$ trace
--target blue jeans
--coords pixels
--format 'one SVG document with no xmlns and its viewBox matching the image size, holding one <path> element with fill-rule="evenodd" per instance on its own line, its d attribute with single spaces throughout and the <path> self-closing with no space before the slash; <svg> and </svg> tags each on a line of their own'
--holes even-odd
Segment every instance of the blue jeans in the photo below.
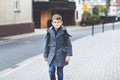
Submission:
<svg viewBox="0 0 120 80">
<path fill-rule="evenodd" d="M 55 66 L 51 64 L 49 67 L 49 70 L 50 80 L 56 80 L 55 73 L 55 72 L 57 68 L 57 72 L 58 80 L 63 80 L 63 66 L 59 67 L 55 67 Z"/>
</svg>

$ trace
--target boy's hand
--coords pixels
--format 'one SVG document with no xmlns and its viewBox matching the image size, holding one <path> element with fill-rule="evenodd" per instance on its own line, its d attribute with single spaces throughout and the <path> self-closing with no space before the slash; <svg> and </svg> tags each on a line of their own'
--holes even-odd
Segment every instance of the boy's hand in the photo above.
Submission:
<svg viewBox="0 0 120 80">
<path fill-rule="evenodd" d="M 70 57 L 68 56 L 66 56 L 65 61 L 68 62 L 70 61 Z"/>
<path fill-rule="evenodd" d="M 48 61 L 48 58 L 45 58 L 45 61 Z"/>
</svg>

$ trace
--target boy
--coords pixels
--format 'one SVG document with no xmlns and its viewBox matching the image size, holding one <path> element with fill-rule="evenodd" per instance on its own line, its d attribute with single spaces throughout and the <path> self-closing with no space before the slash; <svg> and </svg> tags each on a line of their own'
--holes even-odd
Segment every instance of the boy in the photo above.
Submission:
<svg viewBox="0 0 120 80">
<path fill-rule="evenodd" d="M 52 17 L 52 25 L 48 30 L 46 37 L 45 51 L 44 54 L 45 61 L 47 61 L 49 66 L 49 68 L 50 80 L 56 80 L 55 71 L 56 69 L 57 71 L 58 80 L 63 80 L 63 69 L 65 65 L 67 65 L 70 60 L 70 56 L 72 56 L 72 47 L 71 42 L 69 38 L 70 35 L 67 32 L 65 28 L 62 24 L 63 24 L 62 17 L 58 14 L 54 14 Z"/>
</svg>

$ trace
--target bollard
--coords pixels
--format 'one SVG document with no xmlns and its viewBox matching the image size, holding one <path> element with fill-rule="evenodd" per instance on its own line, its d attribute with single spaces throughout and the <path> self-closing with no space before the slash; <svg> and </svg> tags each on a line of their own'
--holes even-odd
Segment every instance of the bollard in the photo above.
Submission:
<svg viewBox="0 0 120 80">
<path fill-rule="evenodd" d="M 114 29 L 114 20 L 113 22 L 113 31 Z"/>
<path fill-rule="evenodd" d="M 104 21 L 102 19 L 101 23 L 102 21 L 102 32 L 104 32 Z"/>
<path fill-rule="evenodd" d="M 94 22 L 92 20 L 92 36 L 94 36 Z"/>
<path fill-rule="evenodd" d="M 104 32 L 104 23 L 102 23 L 102 32 Z"/>
</svg>

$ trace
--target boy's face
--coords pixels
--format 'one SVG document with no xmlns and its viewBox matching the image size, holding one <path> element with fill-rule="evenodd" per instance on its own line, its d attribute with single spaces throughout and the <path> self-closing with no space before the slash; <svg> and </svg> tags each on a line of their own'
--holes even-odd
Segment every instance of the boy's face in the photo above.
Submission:
<svg viewBox="0 0 120 80">
<path fill-rule="evenodd" d="M 56 20 L 55 18 L 52 22 L 52 26 L 53 25 L 55 29 L 59 29 L 60 27 L 63 23 L 61 20 Z"/>
</svg>

